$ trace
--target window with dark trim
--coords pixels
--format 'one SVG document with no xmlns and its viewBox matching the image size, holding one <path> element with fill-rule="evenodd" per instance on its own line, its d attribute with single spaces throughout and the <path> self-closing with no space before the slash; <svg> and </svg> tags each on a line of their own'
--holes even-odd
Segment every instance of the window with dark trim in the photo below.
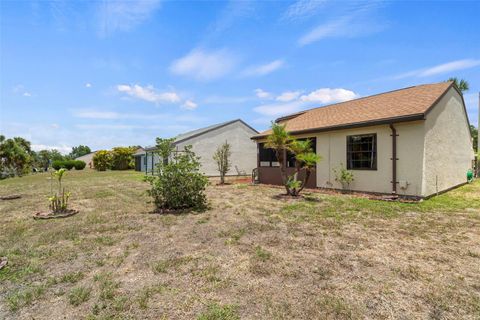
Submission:
<svg viewBox="0 0 480 320">
<path fill-rule="evenodd" d="M 287 167 L 294 167 L 295 165 L 295 157 L 293 153 L 289 152 L 287 152 Z M 316 138 L 315 137 L 309 138 L 296 139 L 300 141 L 310 140 L 310 145 L 312 149 L 312 152 L 316 153 Z"/>
<path fill-rule="evenodd" d="M 376 134 L 366 134 L 362 135 L 357 135 L 347 136 L 347 169 L 352 170 L 377 170 L 377 138 Z"/>
<path fill-rule="evenodd" d="M 260 143 L 258 144 L 259 152 L 259 157 L 260 167 L 278 167 L 279 165 L 276 155 L 274 150 L 269 148 L 265 148 L 264 143 Z"/>
</svg>

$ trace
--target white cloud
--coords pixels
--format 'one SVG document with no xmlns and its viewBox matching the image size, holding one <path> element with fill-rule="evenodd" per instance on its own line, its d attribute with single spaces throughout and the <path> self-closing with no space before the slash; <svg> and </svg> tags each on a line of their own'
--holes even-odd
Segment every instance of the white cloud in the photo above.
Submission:
<svg viewBox="0 0 480 320">
<path fill-rule="evenodd" d="M 250 67 L 243 71 L 242 75 L 247 76 L 261 76 L 269 74 L 279 69 L 284 65 L 284 61 L 280 59 L 278 59 L 262 65 L 254 66 Z"/>
<path fill-rule="evenodd" d="M 254 108 L 254 111 L 265 116 L 271 116 L 273 117 L 282 116 L 301 111 L 307 109 L 313 105 L 317 104 L 330 104 L 338 102 L 341 102 L 357 98 L 359 96 L 352 91 L 341 88 L 330 89 L 332 88 L 321 88 L 304 95 L 300 95 L 301 91 L 287 91 L 277 97 L 277 101 L 282 101 L 277 103 L 261 105 Z M 280 96 L 283 100 L 279 100 Z"/>
<path fill-rule="evenodd" d="M 29 92 L 28 92 L 22 84 L 21 84 L 14 86 L 12 90 L 14 94 L 21 94 L 21 95 L 26 97 L 30 97 L 33 95 Z"/>
<path fill-rule="evenodd" d="M 401 79 L 411 77 L 425 77 L 448 73 L 455 71 L 473 68 L 479 66 L 480 66 L 480 60 L 470 59 L 464 59 L 460 60 L 457 60 L 427 68 L 419 69 L 407 72 L 397 75 L 392 78 L 397 79 Z"/>
<path fill-rule="evenodd" d="M 121 85 L 117 85 L 117 90 L 120 92 L 125 93 L 133 97 L 150 102 L 157 103 L 161 103 L 165 102 L 170 103 L 175 103 L 180 101 L 180 98 L 177 93 L 171 91 L 169 92 L 158 92 L 154 87 L 150 85 L 145 87 L 138 85 L 132 85 L 134 86 L 128 85 L 123 84 Z"/>
<path fill-rule="evenodd" d="M 276 100 L 279 101 L 286 102 L 290 101 L 295 100 L 299 97 L 302 92 L 300 91 L 288 91 L 284 92 L 278 96 L 277 96 Z"/>
<path fill-rule="evenodd" d="M 119 119 L 121 118 L 121 114 L 114 112 L 95 111 L 91 111 L 85 110 L 87 111 L 79 111 L 74 113 L 74 116 L 78 118 L 99 119 Z"/>
<path fill-rule="evenodd" d="M 91 109 L 80 109 L 82 110 L 77 110 L 73 112 L 73 116 L 77 118 L 92 119 L 112 120 L 123 119 L 151 120 L 165 119 L 168 116 L 164 114 L 155 114 L 121 113 L 109 111 L 102 111 Z"/>
<path fill-rule="evenodd" d="M 261 99 L 270 99 L 272 96 L 273 95 L 269 92 L 263 90 L 263 89 L 258 88 L 254 90 L 254 91 L 257 97 Z"/>
<path fill-rule="evenodd" d="M 85 86 L 87 88 L 91 88 L 92 86 L 92 84 L 90 83 L 86 83 Z"/>
<path fill-rule="evenodd" d="M 333 89 L 329 88 L 321 88 L 310 93 L 306 95 L 303 95 L 299 98 L 303 101 L 308 102 L 318 102 L 323 104 L 341 102 L 350 100 L 354 99 L 358 97 L 358 95 L 352 91 L 341 88 L 337 88 Z"/>
<path fill-rule="evenodd" d="M 236 64 L 236 57 L 227 50 L 223 49 L 208 51 L 198 48 L 193 50 L 185 56 L 174 61 L 170 66 L 170 70 L 173 74 L 190 77 L 197 80 L 206 81 L 217 79 L 222 77 L 229 73 L 233 69 Z"/>
<path fill-rule="evenodd" d="M 462 60 L 460 60 L 454 61 L 436 66 L 428 69 L 420 73 L 420 76 L 423 77 L 435 75 L 460 70 L 472 68 L 480 65 L 480 60 L 466 59 Z"/>
<path fill-rule="evenodd" d="M 52 145 L 36 144 L 32 144 L 31 146 L 32 150 L 36 151 L 45 150 L 51 150 L 55 149 L 59 151 L 59 152 L 63 154 L 67 154 L 71 152 L 72 151 L 72 147 L 65 145 Z"/>
<path fill-rule="evenodd" d="M 375 10 L 385 5 L 382 1 L 364 2 L 353 2 L 337 2 L 339 3 L 330 2 L 335 6 L 329 11 L 329 15 L 320 20 L 327 21 L 317 26 L 302 36 L 298 41 L 300 46 L 308 45 L 314 42 L 329 38 L 351 38 L 365 36 L 378 32 L 386 28 L 388 24 Z"/>
<path fill-rule="evenodd" d="M 160 6 L 160 0 L 138 0 L 136 1 L 103 1 L 98 4 L 97 11 L 98 24 L 99 29 L 98 31 L 100 36 L 107 36 L 117 31 L 129 31 L 149 18 L 155 10 L 157 10 Z"/>
<path fill-rule="evenodd" d="M 180 106 L 184 109 L 189 110 L 194 110 L 198 107 L 197 103 L 194 102 L 190 100 L 186 100 L 182 106 Z"/>
<path fill-rule="evenodd" d="M 262 105 L 255 107 L 254 110 L 256 112 L 266 116 L 270 116 L 274 117 L 294 113 L 300 111 L 304 105 L 304 102 L 300 101 L 293 101 L 293 102 Z"/>
<path fill-rule="evenodd" d="M 284 14 L 283 19 L 294 20 L 311 16 L 317 12 L 319 8 L 323 6 L 327 1 L 323 0 L 298 0 L 293 4 L 289 6 Z"/>
</svg>

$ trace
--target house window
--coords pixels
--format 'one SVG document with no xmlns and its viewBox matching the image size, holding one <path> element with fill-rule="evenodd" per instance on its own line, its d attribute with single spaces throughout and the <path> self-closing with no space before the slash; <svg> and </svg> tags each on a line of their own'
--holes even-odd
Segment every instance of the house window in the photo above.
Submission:
<svg viewBox="0 0 480 320">
<path fill-rule="evenodd" d="M 295 157 L 293 153 L 289 152 L 287 152 L 287 167 L 294 167 L 295 165 Z M 312 151 L 312 152 L 316 153 L 316 138 L 314 137 L 310 138 L 306 138 L 300 139 L 296 139 L 300 141 L 310 140 L 310 144 Z"/>
<path fill-rule="evenodd" d="M 361 135 L 347 136 L 347 169 L 352 170 L 377 170 L 377 140 L 376 134 L 367 134 Z"/>
<path fill-rule="evenodd" d="M 259 151 L 259 155 L 260 167 L 278 167 L 279 165 L 276 155 L 274 150 L 269 148 L 265 148 L 264 143 L 259 143 L 258 145 Z"/>
</svg>

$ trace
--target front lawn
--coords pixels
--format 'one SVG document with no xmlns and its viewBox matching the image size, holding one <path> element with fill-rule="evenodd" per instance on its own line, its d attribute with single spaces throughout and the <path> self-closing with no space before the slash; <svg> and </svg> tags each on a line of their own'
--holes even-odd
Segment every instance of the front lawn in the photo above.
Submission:
<svg viewBox="0 0 480 320">
<path fill-rule="evenodd" d="M 305 192 L 306 200 L 279 200 L 274 197 L 284 191 L 279 188 L 241 184 L 207 187 L 210 209 L 205 212 L 176 215 L 149 214 L 154 208 L 145 192 L 148 187 L 138 172 L 95 171 L 68 172 L 63 183 L 72 192 L 71 205 L 81 212 L 71 218 L 43 221 L 34 221 L 31 214 L 47 209 L 47 196 L 50 191 L 49 175 L 41 174 L 0 181 L 0 195 L 20 193 L 23 198 L 0 202 L 0 256 L 8 257 L 9 265 L 0 271 L 0 319 L 147 319 L 388 319 L 393 318 L 480 319 L 480 181 L 420 203 L 413 204 L 382 202 L 348 196 Z"/>
</svg>

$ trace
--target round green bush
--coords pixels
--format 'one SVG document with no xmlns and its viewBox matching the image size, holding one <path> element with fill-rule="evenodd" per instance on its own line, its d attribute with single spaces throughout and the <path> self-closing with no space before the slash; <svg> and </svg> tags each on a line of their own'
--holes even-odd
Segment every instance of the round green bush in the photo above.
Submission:
<svg viewBox="0 0 480 320">
<path fill-rule="evenodd" d="M 66 170 L 72 170 L 70 169 L 74 168 L 75 164 L 75 160 L 68 160 L 64 161 L 64 168 L 68 169 Z"/>
<path fill-rule="evenodd" d="M 83 170 L 85 168 L 86 164 L 84 161 L 79 160 L 75 160 L 74 162 L 74 166 L 76 170 Z"/>
<path fill-rule="evenodd" d="M 63 163 L 66 161 L 60 160 L 56 160 L 52 162 L 52 165 L 53 169 L 58 170 L 62 168 L 65 168 L 65 164 Z"/>
</svg>

